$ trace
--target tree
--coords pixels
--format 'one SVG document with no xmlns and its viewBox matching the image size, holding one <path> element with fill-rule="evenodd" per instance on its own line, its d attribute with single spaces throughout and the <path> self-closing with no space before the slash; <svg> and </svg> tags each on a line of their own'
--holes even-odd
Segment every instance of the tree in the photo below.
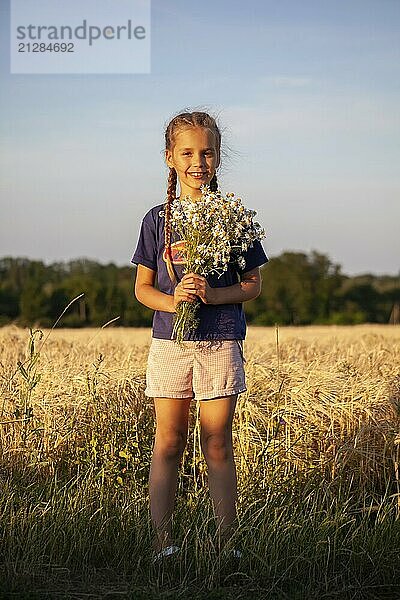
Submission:
<svg viewBox="0 0 400 600">
<path fill-rule="evenodd" d="M 58 326 L 100 326 L 117 317 L 116 325 L 151 326 L 153 311 L 138 302 L 134 294 L 135 267 L 128 266 L 119 268 L 112 263 L 102 265 L 93 260 L 81 259 L 46 266 L 40 261 L 31 261 L 25 258 L 3 257 L 0 261 L 0 323 L 6 323 L 13 319 L 21 324 L 35 324 L 46 326 L 53 324 L 72 300 L 83 294 L 81 298 L 72 304 L 60 322 Z M 400 302 L 400 278 L 387 276 L 378 277 L 370 274 L 354 277 L 342 275 L 340 266 L 332 263 L 326 255 L 314 251 L 309 254 L 298 252 L 285 252 L 271 259 L 261 270 L 263 285 L 261 296 L 244 305 L 248 322 L 256 325 L 330 323 L 388 322 L 393 305 Z"/>
</svg>

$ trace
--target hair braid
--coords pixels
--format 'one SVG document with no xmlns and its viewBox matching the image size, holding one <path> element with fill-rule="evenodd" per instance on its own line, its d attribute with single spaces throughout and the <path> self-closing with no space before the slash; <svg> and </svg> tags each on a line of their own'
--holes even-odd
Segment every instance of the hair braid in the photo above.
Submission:
<svg viewBox="0 0 400 600">
<path fill-rule="evenodd" d="M 170 278 L 173 283 L 177 282 L 172 262 L 171 243 L 171 219 L 170 221 L 171 207 L 172 203 L 176 196 L 177 174 L 175 168 L 171 167 L 169 171 L 167 194 L 167 199 L 165 207 L 165 217 L 164 238 L 165 242 L 166 264 L 167 270 Z"/>
<path fill-rule="evenodd" d="M 219 189 L 218 188 L 217 176 L 215 172 L 209 184 L 211 192 L 215 192 Z"/>
</svg>

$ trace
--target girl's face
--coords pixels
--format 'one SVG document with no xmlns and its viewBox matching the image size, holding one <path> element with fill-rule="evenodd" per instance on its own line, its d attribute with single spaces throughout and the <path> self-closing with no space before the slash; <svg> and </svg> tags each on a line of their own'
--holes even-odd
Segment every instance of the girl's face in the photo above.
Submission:
<svg viewBox="0 0 400 600">
<path fill-rule="evenodd" d="M 201 196 L 200 186 L 203 184 L 209 184 L 219 164 L 220 160 L 217 144 L 214 133 L 207 128 L 199 127 L 189 127 L 179 131 L 175 138 L 175 144 L 172 150 L 166 150 L 165 153 L 167 165 L 175 168 L 180 184 L 181 196 L 189 194 L 193 200 Z"/>
</svg>

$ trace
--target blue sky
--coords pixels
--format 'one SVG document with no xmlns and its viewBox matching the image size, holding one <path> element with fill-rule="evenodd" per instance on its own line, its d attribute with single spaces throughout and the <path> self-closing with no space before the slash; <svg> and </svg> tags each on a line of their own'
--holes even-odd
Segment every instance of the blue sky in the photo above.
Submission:
<svg viewBox="0 0 400 600">
<path fill-rule="evenodd" d="M 349 0 L 213 1 L 192 2 L 153 0 L 151 7 L 151 74 L 115 75 L 11 75 L 9 60 L 9 2 L 1 0 L 0 97 L 0 177 L 1 195 L 0 256 L 25 256 L 50 262 L 82 257 L 128 266 L 136 244 L 141 219 L 150 207 L 164 202 L 167 170 L 163 158 L 164 127 L 179 110 L 192 109 L 209 110 L 218 118 L 222 131 L 225 154 L 219 180 L 222 191 L 233 191 L 254 209 L 268 234 L 263 246 L 271 257 L 285 250 L 325 253 L 347 273 L 400 273 L 399 219 L 400 215 L 400 2 L 396 0 Z"/>
</svg>

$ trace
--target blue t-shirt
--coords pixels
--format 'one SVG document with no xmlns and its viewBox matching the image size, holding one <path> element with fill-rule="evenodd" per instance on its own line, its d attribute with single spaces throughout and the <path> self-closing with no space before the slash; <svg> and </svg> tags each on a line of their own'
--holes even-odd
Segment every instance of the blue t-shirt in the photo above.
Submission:
<svg viewBox="0 0 400 600">
<path fill-rule="evenodd" d="M 159 290 L 164 293 L 174 295 L 174 285 L 169 276 L 166 266 L 164 235 L 165 217 L 158 214 L 165 209 L 165 204 L 160 204 L 149 210 L 143 218 L 138 243 L 130 263 L 143 265 L 157 272 L 157 282 Z M 185 340 L 236 339 L 245 339 L 246 333 L 246 322 L 242 303 L 213 305 L 203 303 L 200 299 L 200 304 L 197 315 L 201 321 L 196 330 L 185 335 Z M 236 263 L 229 263 L 228 268 L 221 276 L 215 275 L 209 275 L 206 279 L 211 287 L 224 287 L 234 285 L 240 281 L 240 275 L 266 263 L 268 259 L 260 242 L 255 240 L 252 247 L 243 253 L 246 263 L 245 269 L 240 269 Z M 162 339 L 171 339 L 173 325 L 174 313 L 156 310 L 153 317 L 152 337 Z M 183 277 L 184 258 L 182 254 L 183 244 L 172 231 L 171 238 L 171 247 L 173 267 L 178 281 Z"/>
</svg>

